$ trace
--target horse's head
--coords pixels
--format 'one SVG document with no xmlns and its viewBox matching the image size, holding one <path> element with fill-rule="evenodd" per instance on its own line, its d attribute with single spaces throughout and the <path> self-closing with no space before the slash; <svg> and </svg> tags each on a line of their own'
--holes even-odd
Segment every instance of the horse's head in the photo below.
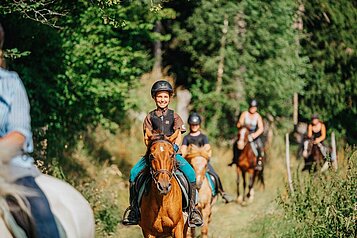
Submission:
<svg viewBox="0 0 357 238">
<path fill-rule="evenodd" d="M 238 134 L 237 146 L 239 150 L 243 150 L 246 144 L 248 143 L 249 129 L 247 126 L 243 126 L 239 129 Z"/>
<path fill-rule="evenodd" d="M 303 152 L 302 154 L 304 158 L 305 158 L 309 157 L 312 151 L 313 146 L 314 144 L 313 145 L 313 140 L 311 139 L 308 139 L 304 140 L 303 148 Z"/>
<path fill-rule="evenodd" d="M 206 170 L 207 172 L 208 161 L 210 157 L 210 150 L 205 147 L 199 147 L 195 145 L 191 144 L 193 145 L 190 145 L 188 150 L 189 152 L 186 158 L 188 161 L 192 166 L 195 171 L 196 175 L 196 180 L 197 188 L 200 189 L 205 178 Z"/>
<path fill-rule="evenodd" d="M 155 183 L 159 191 L 163 196 L 169 193 L 171 189 L 171 180 L 173 176 L 174 171 L 176 167 L 175 152 L 173 146 L 173 144 L 179 133 L 178 129 L 172 136 L 168 137 L 164 135 L 160 135 L 154 134 L 147 130 L 146 134 L 149 139 L 148 149 L 146 158 L 148 158 L 150 166 L 150 172 Z"/>
</svg>

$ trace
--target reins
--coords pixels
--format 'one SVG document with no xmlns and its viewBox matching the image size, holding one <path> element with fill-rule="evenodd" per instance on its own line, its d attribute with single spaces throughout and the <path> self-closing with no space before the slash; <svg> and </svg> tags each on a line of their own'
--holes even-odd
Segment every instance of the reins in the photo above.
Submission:
<svg viewBox="0 0 357 238">
<path fill-rule="evenodd" d="M 173 167 L 171 171 L 170 171 L 166 169 L 160 169 L 154 170 L 150 164 L 150 173 L 156 185 L 158 182 L 156 178 L 159 174 L 166 174 L 169 176 L 169 180 L 171 180 L 176 169 L 176 164 L 174 160 L 175 160 L 176 153 L 174 149 L 174 153 L 172 157 L 170 158 L 173 162 Z M 150 143 L 150 148 L 155 144 L 161 142 L 161 143 L 163 142 L 169 144 L 173 147 L 173 144 L 167 140 L 159 139 L 160 140 L 155 140 Z M 151 153 L 149 156 L 149 162 L 155 159 Z"/>
</svg>

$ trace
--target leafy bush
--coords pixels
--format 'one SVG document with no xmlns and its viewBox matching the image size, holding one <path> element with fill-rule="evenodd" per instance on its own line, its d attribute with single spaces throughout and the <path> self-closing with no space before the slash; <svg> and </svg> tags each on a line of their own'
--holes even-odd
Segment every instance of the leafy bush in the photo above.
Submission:
<svg viewBox="0 0 357 238">
<path fill-rule="evenodd" d="M 313 175 L 309 176 L 304 180 L 300 178 L 295 181 L 295 194 L 290 194 L 287 199 L 279 198 L 280 202 L 284 209 L 285 213 L 285 220 L 292 225 L 283 236 L 292 237 L 355 237 L 357 232 L 356 225 L 356 219 L 357 213 L 356 208 L 356 204 L 357 158 L 357 149 L 349 149 L 350 154 L 346 162 L 348 164 L 337 173 L 330 177 Z"/>
</svg>

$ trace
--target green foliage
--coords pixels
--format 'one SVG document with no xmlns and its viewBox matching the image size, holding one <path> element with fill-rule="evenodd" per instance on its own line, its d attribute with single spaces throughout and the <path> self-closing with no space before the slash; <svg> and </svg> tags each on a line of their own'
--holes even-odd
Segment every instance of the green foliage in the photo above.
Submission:
<svg viewBox="0 0 357 238">
<path fill-rule="evenodd" d="M 324 0 L 318 1 L 303 1 L 306 10 L 303 18 L 304 24 L 304 29 L 308 37 L 301 43 L 304 49 L 304 53 L 309 57 L 312 67 L 307 78 L 307 83 L 304 89 L 300 112 L 305 119 L 309 119 L 313 113 L 319 113 L 328 126 L 343 132 L 346 131 L 349 143 L 356 143 L 356 138 L 357 128 L 356 124 L 357 110 L 356 104 L 357 100 L 357 77 L 356 70 L 357 56 L 356 52 L 357 42 L 356 38 L 357 32 L 356 24 L 357 14 L 356 3 L 346 0 L 337 2 Z"/>
<path fill-rule="evenodd" d="M 357 180 L 357 154 L 355 148 L 349 156 L 347 167 L 341 168 L 338 174 L 333 174 L 333 177 L 317 176 L 312 175 L 305 180 L 303 184 L 298 178 L 294 184 L 295 193 L 290 195 L 287 200 L 281 199 L 280 202 L 285 211 L 285 216 L 284 220 L 293 225 L 284 232 L 284 237 L 355 237 L 356 231 L 355 221 L 357 215 L 355 207 L 357 202 L 356 198 Z"/>
<path fill-rule="evenodd" d="M 195 109 L 200 111 L 206 119 L 206 126 L 212 136 L 232 136 L 234 132 L 234 127 L 238 114 L 247 107 L 246 102 L 254 97 L 260 101 L 262 115 L 285 116 L 290 116 L 292 111 L 292 94 L 301 90 L 304 82 L 303 78 L 308 67 L 306 58 L 300 56 L 301 49 L 298 43 L 300 38 L 299 32 L 292 27 L 296 17 L 297 5 L 294 1 L 259 1 L 247 0 L 245 1 L 228 1 L 223 3 L 218 1 L 202 1 L 189 18 L 185 26 L 176 27 L 177 40 L 184 51 L 190 55 L 193 64 L 190 68 L 190 80 L 195 83 L 192 88 L 193 98 L 192 102 Z M 220 60 L 220 55 L 224 55 L 224 62 L 222 90 L 217 90 L 217 73 Z M 222 47 L 223 25 L 225 17 L 228 21 L 228 29 L 224 47 Z"/>
<path fill-rule="evenodd" d="M 50 158 L 62 157 L 64 151 L 69 151 L 75 146 L 78 135 L 89 127 L 94 127 L 99 124 L 111 126 L 115 123 L 123 123 L 127 110 L 134 107 L 138 98 L 131 95 L 131 90 L 138 86 L 138 78 L 151 67 L 150 52 L 148 48 L 153 40 L 170 37 L 152 33 L 156 20 L 166 17 L 173 17 L 173 12 L 168 9 L 159 13 L 150 12 L 147 5 L 126 3 L 103 7 L 84 1 L 79 1 L 74 5 L 63 1 L 63 8 L 69 13 L 58 21 L 60 29 L 53 28 L 34 21 L 22 19 L 22 15 L 10 12 L 2 20 L 6 34 L 5 49 L 12 49 L 12 53 L 24 52 L 21 58 L 14 61 L 8 61 L 11 69 L 17 71 L 25 84 L 30 98 L 32 119 L 32 124 L 34 131 L 41 131 L 43 127 L 46 133 L 36 134 L 37 146 L 45 139 L 48 144 L 46 156 Z M 123 25 L 107 24 L 105 20 L 107 16 L 119 23 Z M 26 52 L 32 53 L 24 58 Z"/>
</svg>

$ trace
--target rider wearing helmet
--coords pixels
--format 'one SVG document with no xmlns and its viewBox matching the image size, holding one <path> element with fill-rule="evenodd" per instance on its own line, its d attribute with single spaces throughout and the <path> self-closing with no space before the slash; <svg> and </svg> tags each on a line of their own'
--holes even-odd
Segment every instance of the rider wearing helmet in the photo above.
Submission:
<svg viewBox="0 0 357 238">
<path fill-rule="evenodd" d="M 186 156 L 188 153 L 189 155 L 188 148 L 191 145 L 195 145 L 199 147 L 205 147 L 205 151 L 209 151 L 209 157 L 211 153 L 211 147 L 208 141 L 208 137 L 200 131 L 201 119 L 200 115 L 199 114 L 194 112 L 195 113 L 190 114 L 189 118 L 188 119 L 188 123 L 190 126 L 190 134 L 185 136 L 182 143 L 181 150 L 183 157 L 187 157 Z M 223 187 L 219 176 L 213 168 L 211 164 L 208 161 L 208 170 L 207 172 L 213 176 L 217 182 L 217 189 L 220 194 L 227 204 L 233 200 L 224 192 Z"/>
<path fill-rule="evenodd" d="M 238 129 L 242 127 L 243 126 L 248 126 L 250 133 L 249 140 L 255 144 L 257 148 L 258 155 L 257 156 L 257 165 L 255 169 L 257 170 L 261 170 L 263 169 L 264 147 L 262 141 L 260 137 L 264 131 L 264 126 L 262 118 L 258 112 L 257 111 L 258 107 L 258 103 L 256 99 L 252 99 L 250 102 L 248 111 L 244 111 L 241 115 L 238 122 L 237 123 L 237 127 Z M 233 165 L 234 161 L 228 165 L 230 166 Z"/>
<path fill-rule="evenodd" d="M 172 110 L 168 108 L 173 91 L 173 89 L 170 83 L 164 80 L 159 80 L 153 84 L 151 91 L 151 95 L 155 102 L 157 108 L 149 113 L 146 117 L 143 124 L 145 143 L 148 147 L 149 139 L 145 133 L 146 129 L 154 133 L 161 133 L 167 136 L 172 135 L 176 130 L 180 131 L 178 136 L 174 144 L 175 151 L 177 152 L 182 141 L 182 135 L 186 130 L 183 122 L 180 116 Z M 178 162 L 179 168 L 189 180 L 191 188 L 191 193 L 189 211 L 189 223 L 190 227 L 197 226 L 201 226 L 203 223 L 201 213 L 195 207 L 197 189 L 196 188 L 196 179 L 195 172 L 189 163 L 180 155 L 176 154 L 176 159 Z M 136 225 L 139 221 L 139 206 L 137 203 L 137 196 L 135 188 L 136 177 L 148 166 L 146 162 L 147 161 L 143 156 L 139 161 L 132 169 L 130 173 L 130 206 L 125 212 L 123 218 L 123 225 Z"/>
</svg>

